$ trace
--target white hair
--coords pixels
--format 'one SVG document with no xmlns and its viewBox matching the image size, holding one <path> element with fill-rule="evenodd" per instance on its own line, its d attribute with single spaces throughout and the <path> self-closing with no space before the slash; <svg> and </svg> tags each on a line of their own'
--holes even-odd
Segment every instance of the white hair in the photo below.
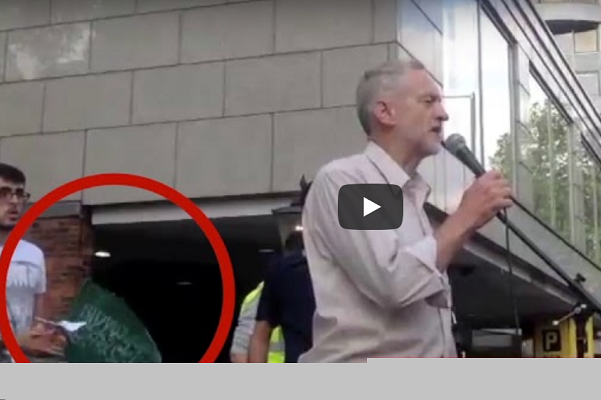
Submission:
<svg viewBox="0 0 601 400">
<path fill-rule="evenodd" d="M 358 117 L 362 127 L 366 134 L 371 135 L 373 124 L 372 116 L 374 103 L 378 97 L 397 88 L 400 80 L 409 70 L 424 70 L 425 66 L 417 60 L 412 59 L 410 60 L 397 60 L 389 61 L 373 69 L 366 71 L 363 75 L 358 85 L 356 92 L 356 104 Z"/>
</svg>

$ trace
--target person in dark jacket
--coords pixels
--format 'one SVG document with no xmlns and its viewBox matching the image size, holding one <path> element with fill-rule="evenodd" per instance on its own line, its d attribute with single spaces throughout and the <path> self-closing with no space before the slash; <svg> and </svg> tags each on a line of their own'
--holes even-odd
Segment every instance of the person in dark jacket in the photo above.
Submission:
<svg viewBox="0 0 601 400">
<path fill-rule="evenodd" d="M 272 330 L 277 326 L 281 327 L 285 344 L 285 363 L 296 363 L 300 355 L 307 351 L 312 346 L 312 321 L 315 305 L 313 290 L 306 258 L 304 251 L 302 232 L 298 231 L 293 233 L 288 237 L 282 257 L 270 266 L 266 275 L 265 284 L 258 307 L 255 328 L 251 340 L 249 352 L 249 362 L 267 363 L 267 357 Z"/>
</svg>

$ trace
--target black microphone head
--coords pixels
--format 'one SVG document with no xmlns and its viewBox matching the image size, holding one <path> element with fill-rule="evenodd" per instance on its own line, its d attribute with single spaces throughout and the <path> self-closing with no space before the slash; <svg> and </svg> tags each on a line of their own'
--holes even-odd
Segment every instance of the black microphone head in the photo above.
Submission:
<svg viewBox="0 0 601 400">
<path fill-rule="evenodd" d="M 466 148 L 467 146 L 466 142 L 463 136 L 457 133 L 449 135 L 449 136 L 444 142 L 444 146 L 449 152 L 453 154 L 457 154 L 457 151 Z"/>
<path fill-rule="evenodd" d="M 472 152 L 470 150 L 463 136 L 457 133 L 449 135 L 444 144 L 444 147 L 454 156 L 469 168 L 476 176 L 480 176 L 486 172 L 483 167 Z"/>
</svg>

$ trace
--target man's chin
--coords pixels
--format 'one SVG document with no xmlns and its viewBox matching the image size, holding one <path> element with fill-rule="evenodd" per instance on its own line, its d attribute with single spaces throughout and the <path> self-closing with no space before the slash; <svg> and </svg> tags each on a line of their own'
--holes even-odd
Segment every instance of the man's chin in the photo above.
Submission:
<svg viewBox="0 0 601 400">
<path fill-rule="evenodd" d="M 434 142 L 436 143 L 432 143 L 425 149 L 425 153 L 428 155 L 426 156 L 434 156 L 438 154 L 442 149 L 443 148 L 441 143 L 439 142 Z"/>
</svg>

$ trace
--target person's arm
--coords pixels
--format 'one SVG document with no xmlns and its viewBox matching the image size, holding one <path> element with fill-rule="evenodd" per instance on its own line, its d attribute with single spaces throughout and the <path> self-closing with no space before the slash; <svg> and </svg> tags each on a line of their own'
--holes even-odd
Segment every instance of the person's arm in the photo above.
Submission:
<svg viewBox="0 0 601 400">
<path fill-rule="evenodd" d="M 41 271 L 40 276 L 35 288 L 34 303 L 30 331 L 25 333 L 17 338 L 18 341 L 23 350 L 32 354 L 47 355 L 63 355 L 63 346 L 57 344 L 58 335 L 57 337 L 58 328 L 40 321 L 36 318 L 43 318 L 45 310 L 44 303 L 47 290 L 47 270 L 45 258 L 43 253 L 40 249 L 37 262 Z M 63 336 L 63 343 L 66 343 L 66 338 Z"/>
<path fill-rule="evenodd" d="M 249 363 L 267 363 L 270 345 L 270 339 L 273 328 L 267 321 L 256 321 L 255 328 L 251 339 L 249 355 Z"/>
<path fill-rule="evenodd" d="M 317 174 L 306 202 L 303 222 L 305 241 L 312 240 L 317 250 L 326 257 L 330 257 L 348 274 L 349 278 L 364 295 L 383 308 L 391 308 L 404 307 L 417 301 L 425 299 L 447 289 L 447 285 L 442 277 L 454 255 L 464 244 L 475 229 L 475 218 L 464 209 L 474 208 L 472 201 L 454 216 L 447 219 L 435 234 L 426 237 L 410 245 L 406 245 L 396 230 L 348 230 L 341 227 L 338 221 L 338 193 L 342 185 L 364 183 L 350 172 L 330 167 L 326 167 Z"/>
<path fill-rule="evenodd" d="M 453 258 L 461 249 L 473 234 L 474 230 L 467 215 L 465 216 L 461 212 L 450 215 L 447 219 L 434 233 L 434 238 L 436 242 L 436 265 L 439 270 L 446 271 Z"/>
<path fill-rule="evenodd" d="M 303 233 L 306 239 L 314 242 L 318 251 L 332 258 L 347 273 L 349 278 L 364 295 L 383 308 L 403 307 L 416 301 L 427 298 L 447 288 L 440 272 L 446 267 L 438 258 L 439 244 L 434 236 L 428 236 L 410 246 L 405 246 L 396 230 L 348 230 L 341 227 L 338 221 L 338 192 L 343 185 L 364 183 L 347 171 L 329 168 L 319 172 L 312 185 L 303 214 Z"/>
<path fill-rule="evenodd" d="M 249 363 L 249 352 L 251 339 L 255 325 L 255 321 L 259 300 L 259 296 L 256 296 L 252 301 L 244 305 L 240 312 L 237 326 L 235 330 L 230 353 L 230 358 L 233 363 Z"/>
<path fill-rule="evenodd" d="M 15 338 L 19 346 L 24 353 L 35 355 L 54 355 L 59 356 L 63 355 L 63 346 L 57 345 L 53 339 L 53 335 L 55 331 L 55 327 L 47 328 L 44 324 L 32 325 L 32 328 L 26 332 L 16 336 Z M 0 336 L 0 350 L 4 351 L 8 350 L 4 341 Z"/>
<path fill-rule="evenodd" d="M 231 353 L 230 356 L 231 363 L 248 363 L 248 355 L 247 353 L 243 353 L 237 352 L 239 353 Z"/>
<path fill-rule="evenodd" d="M 29 331 L 15 337 L 23 352 L 34 354 L 45 354 L 62 355 L 62 347 L 55 345 L 52 341 L 52 335 L 55 330 L 54 327 L 48 329 L 44 324 L 40 324 L 35 317 L 40 317 L 44 309 L 44 295 L 47 289 L 47 276 L 46 265 L 43 253 L 40 251 L 35 260 L 41 270 L 40 279 L 37 283 L 35 289 L 31 326 Z M 0 350 L 6 350 L 6 344 L 0 336 Z"/>
<path fill-rule="evenodd" d="M 254 363 L 267 363 L 270 348 L 271 336 L 273 329 L 278 326 L 277 319 L 277 300 L 275 294 L 278 284 L 274 267 L 274 268 L 268 271 L 260 298 L 257 311 L 255 327 L 251 339 L 249 355 L 249 362 Z"/>
</svg>

